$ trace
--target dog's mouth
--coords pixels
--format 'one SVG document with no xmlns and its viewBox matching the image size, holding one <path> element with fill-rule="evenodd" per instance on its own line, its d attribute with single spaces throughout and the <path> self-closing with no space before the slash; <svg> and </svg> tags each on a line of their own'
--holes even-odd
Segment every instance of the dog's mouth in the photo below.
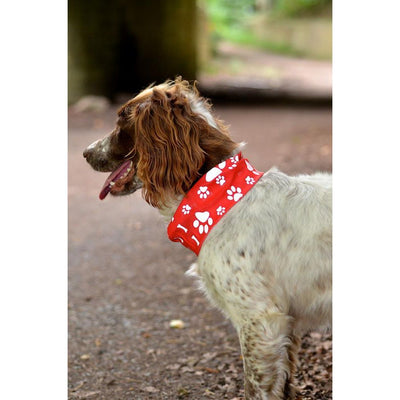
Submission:
<svg viewBox="0 0 400 400">
<path fill-rule="evenodd" d="M 124 191 L 126 184 L 132 181 L 135 171 L 132 160 L 128 160 L 124 162 L 108 176 L 99 194 L 100 200 L 103 200 L 110 192 L 114 195 L 118 195 L 119 193 Z"/>
</svg>

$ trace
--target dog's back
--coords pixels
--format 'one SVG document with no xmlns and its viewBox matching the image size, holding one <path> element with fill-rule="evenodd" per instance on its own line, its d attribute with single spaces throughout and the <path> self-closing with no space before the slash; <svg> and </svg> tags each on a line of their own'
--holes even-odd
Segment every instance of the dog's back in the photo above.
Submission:
<svg viewBox="0 0 400 400">
<path fill-rule="evenodd" d="M 294 317 L 296 329 L 307 329 L 322 325 L 329 325 L 331 316 L 331 175 L 323 173 L 290 177 L 274 169 L 267 172 L 255 186 L 221 221 L 212 231 L 204 244 L 198 260 L 198 272 L 201 277 L 209 295 L 226 314 L 240 324 L 240 319 L 253 309 L 272 308 Z"/>
</svg>

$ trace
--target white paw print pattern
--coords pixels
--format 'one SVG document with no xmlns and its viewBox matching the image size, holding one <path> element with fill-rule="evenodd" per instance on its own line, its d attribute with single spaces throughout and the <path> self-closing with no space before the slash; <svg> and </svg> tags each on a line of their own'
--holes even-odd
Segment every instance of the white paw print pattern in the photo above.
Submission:
<svg viewBox="0 0 400 400">
<path fill-rule="evenodd" d="M 230 169 L 232 169 L 237 167 L 237 163 L 239 162 L 239 156 L 237 155 L 235 156 L 230 158 L 230 159 L 232 163 L 231 167 L 230 165 L 229 168 Z"/>
<path fill-rule="evenodd" d="M 184 205 L 182 208 L 182 213 L 186 215 L 190 213 L 191 209 L 192 208 L 188 205 Z"/>
<path fill-rule="evenodd" d="M 219 215 L 220 216 L 224 214 L 226 210 L 225 207 L 221 206 L 219 206 L 216 211 L 217 215 Z"/>
<path fill-rule="evenodd" d="M 216 179 L 216 183 L 221 186 L 226 182 L 224 176 L 220 175 L 222 176 L 218 176 Z"/>
<path fill-rule="evenodd" d="M 201 186 L 197 192 L 197 193 L 201 199 L 206 199 L 210 194 L 210 193 L 207 186 Z"/>
<path fill-rule="evenodd" d="M 245 160 L 246 165 L 248 170 L 252 172 L 252 173 L 256 175 L 260 175 L 261 174 L 257 171 Z"/>
<path fill-rule="evenodd" d="M 206 233 L 207 234 L 209 230 L 209 225 L 210 227 L 213 223 L 213 219 L 210 217 L 210 213 L 207 211 L 203 212 L 196 212 L 195 215 L 196 219 L 193 223 L 193 225 L 196 229 L 198 228 L 200 234 Z"/>
<path fill-rule="evenodd" d="M 228 197 L 227 195 L 228 200 L 234 200 L 236 203 L 242 196 L 243 198 L 243 194 L 241 192 L 241 188 L 233 186 L 231 186 L 231 188 L 227 190 Z"/>
<path fill-rule="evenodd" d="M 226 165 L 226 161 L 221 162 L 219 165 L 218 163 L 218 167 L 222 170 L 224 169 Z"/>
<path fill-rule="evenodd" d="M 250 185 L 254 184 L 255 182 L 254 178 L 250 177 L 251 176 L 247 176 L 245 179 L 246 183 Z"/>
</svg>

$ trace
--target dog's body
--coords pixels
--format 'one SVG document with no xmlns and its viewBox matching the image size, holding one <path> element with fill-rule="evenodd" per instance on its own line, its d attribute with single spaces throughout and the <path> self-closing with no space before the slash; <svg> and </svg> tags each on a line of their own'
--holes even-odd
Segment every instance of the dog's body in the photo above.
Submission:
<svg viewBox="0 0 400 400">
<path fill-rule="evenodd" d="M 197 260 L 188 273 L 196 275 L 210 300 L 228 316 L 238 331 L 244 362 L 246 399 L 258 400 L 292 398 L 295 394 L 290 382 L 295 370 L 298 336 L 302 332 L 313 328 L 331 326 L 331 176 L 323 173 L 290 177 L 272 168 L 254 186 L 213 228 L 204 242 Z M 91 145 L 85 152 L 85 157 L 96 170 L 115 170 L 128 153 L 132 162 L 129 170 L 109 188 L 112 194 L 128 194 L 143 186 L 146 200 L 159 208 L 165 219 L 170 220 L 184 195 L 202 174 L 239 151 L 242 145 L 231 141 L 223 124 L 212 115 L 207 104 L 185 82 L 177 81 L 148 89 L 121 108 L 119 115 L 129 114 L 132 133 L 129 138 L 121 131 L 126 129 L 123 121 L 118 122 L 119 128 L 108 137 Z M 140 135 L 147 135 L 146 127 L 156 131 L 156 138 L 146 138 L 146 150 L 141 152 Z M 200 146 L 204 154 L 201 162 L 196 162 L 195 147 Z M 187 167 L 185 152 L 189 152 L 193 165 L 193 172 Z M 166 160 L 166 169 L 157 164 L 157 157 Z M 174 141 L 179 136 L 179 145 L 170 146 L 169 140 Z M 166 116 L 153 123 L 165 109 Z M 195 143 L 190 143 L 186 135 L 194 136 Z M 142 118 L 141 111 L 146 115 L 147 126 Z M 187 184 L 186 188 L 178 183 L 178 179 Z M 179 121 L 184 116 L 188 125 Z M 181 104 L 178 111 L 173 111 L 177 104 Z M 169 187 L 163 188 L 163 179 Z M 140 165 L 145 159 L 147 167 Z M 169 138 L 159 138 L 165 133 Z M 209 147 L 216 149 L 212 155 Z"/>
</svg>

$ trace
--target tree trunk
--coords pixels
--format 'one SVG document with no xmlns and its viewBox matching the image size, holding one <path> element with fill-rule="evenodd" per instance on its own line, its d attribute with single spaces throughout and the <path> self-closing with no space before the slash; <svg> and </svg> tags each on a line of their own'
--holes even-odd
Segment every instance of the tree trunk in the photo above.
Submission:
<svg viewBox="0 0 400 400">
<path fill-rule="evenodd" d="M 87 94 L 103 95 L 111 98 L 118 93 L 124 92 L 133 93 L 155 81 L 160 82 L 180 74 L 187 79 L 195 79 L 197 63 L 196 44 L 196 0 L 149 0 L 143 1 L 121 0 L 87 0 L 83 1 L 69 0 L 68 49 L 69 75 L 69 101 L 73 102 Z"/>
</svg>

